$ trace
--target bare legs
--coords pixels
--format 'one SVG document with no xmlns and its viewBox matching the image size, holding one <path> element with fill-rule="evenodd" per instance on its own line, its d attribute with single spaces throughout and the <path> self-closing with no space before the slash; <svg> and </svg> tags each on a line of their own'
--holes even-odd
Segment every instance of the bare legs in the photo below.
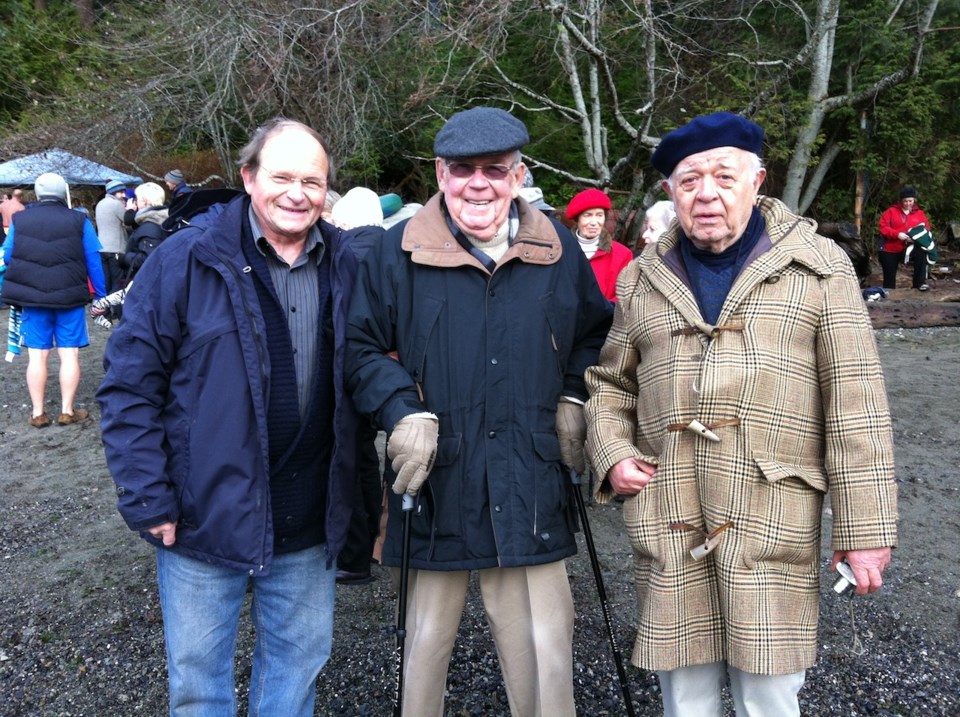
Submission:
<svg viewBox="0 0 960 717">
<path fill-rule="evenodd" d="M 50 349 L 40 349 L 28 348 L 28 364 L 26 374 L 26 379 L 32 404 L 32 417 L 37 417 L 44 413 L 44 397 L 47 378 L 47 367 Z"/>
<path fill-rule="evenodd" d="M 49 349 L 38 349 L 28 348 L 29 360 L 26 373 L 26 378 L 32 405 L 32 416 L 36 417 L 44 413 L 44 400 L 48 371 Z M 72 415 L 74 411 L 73 404 L 80 382 L 79 348 L 57 348 L 60 361 L 59 379 L 62 403 L 62 413 Z"/>
</svg>

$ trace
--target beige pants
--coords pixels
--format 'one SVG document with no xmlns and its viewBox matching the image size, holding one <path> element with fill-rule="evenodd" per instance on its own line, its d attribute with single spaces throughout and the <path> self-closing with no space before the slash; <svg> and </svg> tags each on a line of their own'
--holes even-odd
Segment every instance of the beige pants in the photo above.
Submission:
<svg viewBox="0 0 960 717">
<path fill-rule="evenodd" d="M 572 679 L 573 602 L 564 562 L 521 568 L 487 569 L 478 571 L 482 599 L 502 670 L 512 717 L 567 717 L 575 715 Z M 447 671 L 464 607 L 470 571 L 443 571 L 411 570 L 409 574 L 404 669 L 403 714 L 421 717 L 443 717 Z M 399 570 L 393 569 L 394 580 L 399 583 Z"/>
</svg>

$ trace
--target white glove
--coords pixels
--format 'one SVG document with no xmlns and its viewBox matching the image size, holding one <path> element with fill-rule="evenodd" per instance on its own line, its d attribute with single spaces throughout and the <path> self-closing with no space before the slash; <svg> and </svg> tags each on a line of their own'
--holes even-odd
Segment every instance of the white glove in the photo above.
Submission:
<svg viewBox="0 0 960 717">
<path fill-rule="evenodd" d="M 393 428 L 387 444 L 387 455 L 397 476 L 392 488 L 395 494 L 403 494 L 416 495 L 432 469 L 437 452 L 439 422 L 437 417 L 430 413 L 417 413 L 406 416 L 398 421 Z"/>
<path fill-rule="evenodd" d="M 585 470 L 584 447 L 587 430 L 583 404 L 561 399 L 558 404 L 556 418 L 556 427 L 560 448 L 561 458 L 564 465 L 582 475 Z"/>
</svg>

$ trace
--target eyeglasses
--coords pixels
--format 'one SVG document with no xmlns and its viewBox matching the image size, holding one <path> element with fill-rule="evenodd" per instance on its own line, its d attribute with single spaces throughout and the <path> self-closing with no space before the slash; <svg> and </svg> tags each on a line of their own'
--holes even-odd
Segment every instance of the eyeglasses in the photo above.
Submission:
<svg viewBox="0 0 960 717">
<path fill-rule="evenodd" d="M 490 181 L 501 181 L 507 178 L 512 170 L 517 167 L 517 163 L 506 165 L 493 164 L 489 165 L 476 165 L 465 162 L 446 162 L 447 169 L 452 176 L 461 179 L 465 179 L 472 178 L 478 169 L 486 179 Z"/>
<path fill-rule="evenodd" d="M 305 193 L 319 193 L 327 188 L 326 180 L 314 177 L 297 178 L 281 172 L 274 172 L 261 166 L 258 170 L 263 172 L 274 185 L 286 189 L 291 187 L 298 182 Z"/>
</svg>

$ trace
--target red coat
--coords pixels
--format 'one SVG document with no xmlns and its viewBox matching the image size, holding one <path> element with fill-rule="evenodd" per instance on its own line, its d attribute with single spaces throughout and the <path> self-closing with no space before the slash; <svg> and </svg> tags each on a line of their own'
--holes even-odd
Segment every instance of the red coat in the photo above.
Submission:
<svg viewBox="0 0 960 717">
<path fill-rule="evenodd" d="M 903 252 L 906 247 L 906 243 L 898 237 L 899 233 L 904 232 L 911 228 L 923 224 L 932 232 L 932 228 L 922 209 L 916 207 L 908 214 L 904 213 L 901 206 L 898 202 L 885 210 L 879 221 L 879 230 L 883 238 L 881 250 L 886 252 L 895 253 Z"/>
<path fill-rule="evenodd" d="M 621 243 L 612 240 L 605 231 L 601 236 L 599 248 L 590 259 L 590 263 L 602 293 L 610 301 L 616 302 L 616 281 L 622 269 L 633 259 L 633 255 L 629 248 Z"/>
</svg>

